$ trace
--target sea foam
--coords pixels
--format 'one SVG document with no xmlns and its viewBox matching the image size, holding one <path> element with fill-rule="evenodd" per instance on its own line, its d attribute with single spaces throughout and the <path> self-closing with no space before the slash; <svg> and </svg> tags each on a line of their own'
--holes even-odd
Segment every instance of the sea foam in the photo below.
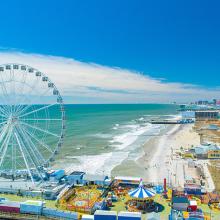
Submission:
<svg viewBox="0 0 220 220">
<path fill-rule="evenodd" d="M 119 127 L 121 130 L 123 132 L 124 129 L 124 132 L 114 136 L 109 142 L 112 144 L 110 145 L 120 150 L 124 149 L 133 143 L 137 140 L 139 136 L 145 133 L 151 129 L 152 127 L 152 125 L 148 123 L 146 125 L 142 126 L 139 124 L 128 125 L 124 125 Z"/>
<path fill-rule="evenodd" d="M 90 174 L 109 175 L 110 175 L 113 168 L 118 165 L 125 159 L 126 159 L 128 155 L 127 154 L 129 153 L 121 152 L 112 152 L 108 153 L 104 153 L 99 155 L 90 155 L 76 156 L 71 159 L 75 159 L 79 162 L 78 163 L 70 164 L 69 165 L 66 169 L 67 172 L 76 171 L 74 170 L 83 171 Z"/>
</svg>

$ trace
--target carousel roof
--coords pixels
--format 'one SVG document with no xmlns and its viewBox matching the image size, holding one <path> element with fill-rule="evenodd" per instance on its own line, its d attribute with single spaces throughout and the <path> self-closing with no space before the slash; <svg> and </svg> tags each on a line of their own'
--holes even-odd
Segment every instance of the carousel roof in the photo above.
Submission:
<svg viewBox="0 0 220 220">
<path fill-rule="evenodd" d="M 155 192 L 149 190 L 144 188 L 142 181 L 141 182 L 138 188 L 128 193 L 131 197 L 136 198 L 142 199 L 149 198 L 155 196 Z"/>
</svg>

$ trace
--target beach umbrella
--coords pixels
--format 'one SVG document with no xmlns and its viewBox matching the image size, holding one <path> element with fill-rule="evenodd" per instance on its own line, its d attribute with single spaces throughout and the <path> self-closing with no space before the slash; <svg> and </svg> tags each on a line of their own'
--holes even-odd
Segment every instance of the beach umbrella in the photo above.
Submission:
<svg viewBox="0 0 220 220">
<path fill-rule="evenodd" d="M 143 199 L 150 198 L 154 196 L 155 196 L 156 193 L 147 189 L 145 189 L 143 184 L 142 179 L 139 186 L 137 189 L 133 190 L 128 193 L 131 197 L 139 199 Z"/>
</svg>

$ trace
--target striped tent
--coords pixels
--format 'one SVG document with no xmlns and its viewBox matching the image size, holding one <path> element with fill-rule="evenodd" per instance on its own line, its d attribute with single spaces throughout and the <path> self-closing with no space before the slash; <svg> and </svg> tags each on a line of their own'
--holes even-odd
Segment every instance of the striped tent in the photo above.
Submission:
<svg viewBox="0 0 220 220">
<path fill-rule="evenodd" d="M 155 192 L 149 190 L 144 188 L 143 183 L 141 180 L 139 187 L 136 189 L 132 191 L 131 191 L 128 193 L 131 197 L 139 199 L 143 199 L 150 198 L 154 196 L 155 196 Z"/>
</svg>

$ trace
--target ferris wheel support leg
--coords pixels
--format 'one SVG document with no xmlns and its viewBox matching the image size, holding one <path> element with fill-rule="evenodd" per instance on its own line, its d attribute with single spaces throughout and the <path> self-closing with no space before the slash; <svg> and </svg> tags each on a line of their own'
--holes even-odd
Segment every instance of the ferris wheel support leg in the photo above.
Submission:
<svg viewBox="0 0 220 220">
<path fill-rule="evenodd" d="M 21 138 L 21 140 L 23 144 L 24 148 L 23 150 L 25 150 L 31 161 L 33 163 L 38 174 L 42 181 L 43 179 L 43 178 L 41 174 L 38 169 L 38 165 L 39 166 L 36 162 L 37 161 L 37 157 L 34 153 L 32 148 L 30 148 L 31 151 L 35 158 L 35 160 L 32 158 L 28 148 L 27 147 L 22 140 Z M 28 138 L 23 132 L 21 128 L 22 134 L 25 138 L 25 139 L 28 143 L 29 144 L 31 145 L 29 141 L 27 140 Z M 17 134 L 19 135 L 18 131 Z"/>
<path fill-rule="evenodd" d="M 30 147 L 30 149 L 32 153 L 35 158 L 36 162 L 33 161 L 34 164 L 37 169 L 39 167 L 37 166 L 42 166 L 42 165 L 39 160 L 40 159 L 42 159 L 40 160 L 44 163 L 46 163 L 46 162 L 44 158 L 35 145 L 27 134 L 27 132 L 25 132 L 25 128 L 24 130 L 21 126 L 20 129 L 20 130 L 22 134 L 25 138 L 25 140 L 29 143 L 27 144 L 33 147 Z M 24 145 L 28 153 L 29 153 L 29 151 L 25 145 Z M 36 153 L 37 153 L 40 158 L 39 158 L 37 157 Z M 42 175 L 39 172 L 40 176 Z M 30 154 L 29 155 L 30 157 Z"/>
<path fill-rule="evenodd" d="M 40 165 L 39 160 L 40 158 L 44 163 L 44 159 L 43 157 L 38 150 L 37 150 L 35 146 L 26 133 L 24 129 L 20 126 L 19 125 L 20 130 L 22 134 L 22 135 L 27 143 L 29 145 L 33 147 L 30 147 L 30 150 L 35 158 L 35 160 L 37 161 L 37 165 L 35 162 L 36 167 L 38 167 Z M 36 153 L 38 153 L 39 159 L 36 154 Z M 33 151 L 36 150 L 36 152 Z M 32 149 L 33 148 L 35 149 Z"/>
<path fill-rule="evenodd" d="M 9 129 L 9 125 L 7 124 L 6 123 L 2 130 L 0 136 L 0 143 L 1 143 L 5 136 L 6 134 L 7 136 L 7 132 Z M 1 149 L 3 146 L 0 147 L 0 148 Z M 1 151 L 1 150 L 0 149 L 0 151 Z"/>
<path fill-rule="evenodd" d="M 15 136 L 20 149 L 20 151 L 22 155 L 26 166 L 32 182 L 35 187 L 35 184 L 32 174 L 30 170 L 30 168 L 27 161 L 26 157 L 23 150 L 19 139 L 16 132 L 14 134 Z"/>
</svg>

